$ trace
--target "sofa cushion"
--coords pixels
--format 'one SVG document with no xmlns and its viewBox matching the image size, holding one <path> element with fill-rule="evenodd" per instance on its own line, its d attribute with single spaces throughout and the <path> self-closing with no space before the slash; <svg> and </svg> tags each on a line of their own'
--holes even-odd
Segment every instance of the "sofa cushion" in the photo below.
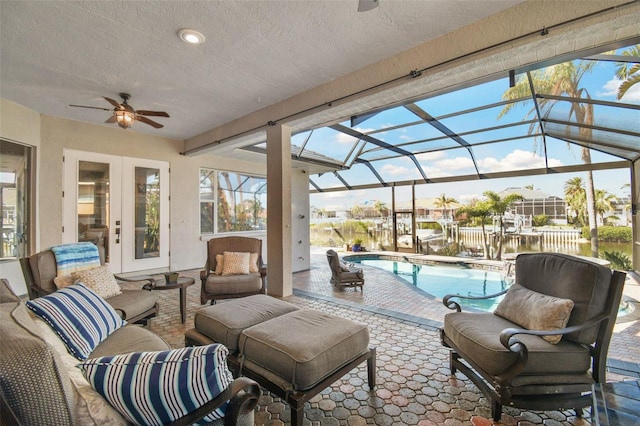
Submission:
<svg viewBox="0 0 640 426">
<path fill-rule="evenodd" d="M 109 298 L 106 302 L 110 305 L 118 312 L 123 319 L 128 320 L 144 313 L 154 308 L 157 302 L 157 295 L 153 292 L 146 290 L 128 290 L 124 289 L 120 295 Z"/>
<path fill-rule="evenodd" d="M 518 325 L 530 330 L 557 330 L 565 327 L 574 305 L 573 300 L 554 297 L 535 292 L 515 283 L 509 289 L 502 300 L 496 308 L 494 313 Z M 553 335 L 551 336 L 542 336 L 542 338 L 553 344 L 557 344 L 561 339 L 563 335 Z"/>
<path fill-rule="evenodd" d="M 296 305 L 269 296 L 260 294 L 237 299 L 202 308 L 195 313 L 194 322 L 195 328 L 200 332 L 213 340 L 226 346 L 232 353 L 238 351 L 238 340 L 241 332 L 245 329 L 279 316 L 299 309 Z"/>
<path fill-rule="evenodd" d="M 91 289 L 104 299 L 107 299 L 121 294 L 121 289 L 112 273 L 106 265 L 102 265 L 97 267 L 74 272 L 71 275 L 79 282 L 81 282 Z"/>
<path fill-rule="evenodd" d="M 208 275 L 205 284 L 205 290 L 207 294 L 214 295 L 221 295 L 238 294 L 254 292 L 259 292 L 262 288 L 262 279 L 259 273 L 250 273 L 246 275 L 216 275 L 212 274 Z"/>
<path fill-rule="evenodd" d="M 99 296 L 84 285 L 79 283 L 65 288 L 46 296 L 32 300 L 26 302 L 28 307 L 39 316 L 45 320 L 60 337 L 67 347 L 69 352 L 77 358 L 83 360 L 104 340 L 114 331 L 126 324 L 126 321 L 122 320 L 114 309 Z"/>
<path fill-rule="evenodd" d="M 456 312 L 445 315 L 444 326 L 445 335 L 465 354 L 474 354 L 474 361 L 478 363 L 483 370 L 493 375 L 499 374 L 505 371 L 516 361 L 518 356 L 504 347 L 500 342 L 499 335 L 502 330 L 508 328 L 519 328 L 513 323 L 492 313 L 476 313 Z M 516 335 L 528 348 L 528 361 L 521 375 L 538 375 L 540 380 L 544 380 L 544 376 L 560 374 L 583 374 L 589 370 L 591 366 L 590 350 L 582 345 L 563 339 L 557 344 L 551 344 L 538 336 L 526 335 Z"/>
<path fill-rule="evenodd" d="M 159 351 L 171 349 L 169 345 L 163 338 L 144 327 L 133 325 L 127 325 L 116 330 L 108 336 L 109 338 L 101 342 L 91 353 L 89 357 L 94 358 L 98 357 L 116 355 L 133 352 L 152 351 Z"/>
<path fill-rule="evenodd" d="M 93 387 L 107 399 L 118 411 L 135 424 L 160 425 L 171 422 L 191 412 L 214 398 L 229 386 L 233 379 L 226 365 L 228 351 L 223 345 L 215 344 L 206 346 L 192 347 L 156 352 L 141 352 L 105 357 L 93 358 L 81 363 L 79 367 Z M 203 421 L 211 421 L 224 417 L 226 402 L 222 407 L 209 414 Z"/>
<path fill-rule="evenodd" d="M 21 424 L 28 425 L 43 425 L 47 424 L 66 425 L 75 424 L 74 411 L 74 395 L 69 376 L 57 353 L 41 339 L 39 331 L 32 319 L 26 306 L 20 302 L 8 302 L 9 289 L 4 288 L 2 300 L 7 302 L 0 304 L 0 379 L 1 392 Z M 2 285 L 6 285 L 4 279 Z"/>
<path fill-rule="evenodd" d="M 249 368 L 255 365 L 272 373 L 287 383 L 295 390 L 305 390 L 311 388 L 351 360 L 368 351 L 369 333 L 367 326 L 347 319 L 310 309 L 294 311 L 248 328 L 241 333 L 239 340 L 240 358 L 244 358 L 245 365 Z"/>
</svg>

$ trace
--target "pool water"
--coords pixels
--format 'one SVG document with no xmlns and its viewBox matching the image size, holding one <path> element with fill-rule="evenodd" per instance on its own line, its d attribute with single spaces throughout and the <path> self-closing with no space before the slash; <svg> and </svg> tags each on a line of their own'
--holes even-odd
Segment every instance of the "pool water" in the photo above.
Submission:
<svg viewBox="0 0 640 426">
<path fill-rule="evenodd" d="M 374 267 L 391 272 L 423 291 L 439 299 L 449 294 L 458 294 L 466 296 L 484 296 L 497 293 L 507 288 L 508 284 L 500 273 L 496 272 L 470 268 L 464 266 L 442 265 L 419 265 L 406 262 L 400 262 L 388 260 L 382 260 L 350 259 L 352 262 Z M 503 296 L 485 300 L 475 300 L 455 299 L 461 306 L 486 311 L 493 311 Z"/>
</svg>

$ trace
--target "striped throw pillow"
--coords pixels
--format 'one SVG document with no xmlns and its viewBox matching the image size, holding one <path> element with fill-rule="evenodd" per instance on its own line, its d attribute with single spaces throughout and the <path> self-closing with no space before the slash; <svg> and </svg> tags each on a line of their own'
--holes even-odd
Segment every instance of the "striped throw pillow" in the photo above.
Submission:
<svg viewBox="0 0 640 426">
<path fill-rule="evenodd" d="M 132 423 L 140 425 L 162 425 L 176 420 L 193 411 L 214 398 L 226 389 L 233 380 L 226 363 L 228 348 L 219 344 L 152 352 L 141 352 L 90 359 L 78 365 L 93 388 L 107 399 L 111 405 Z M 224 417 L 227 403 L 207 416 L 202 421 L 210 422 Z"/>
<path fill-rule="evenodd" d="M 85 360 L 95 348 L 113 332 L 126 324 L 126 323 L 108 303 L 85 285 L 78 283 L 64 288 L 46 296 L 27 301 L 26 305 L 37 315 L 43 319 L 64 342 L 70 354 L 81 360 Z"/>
</svg>

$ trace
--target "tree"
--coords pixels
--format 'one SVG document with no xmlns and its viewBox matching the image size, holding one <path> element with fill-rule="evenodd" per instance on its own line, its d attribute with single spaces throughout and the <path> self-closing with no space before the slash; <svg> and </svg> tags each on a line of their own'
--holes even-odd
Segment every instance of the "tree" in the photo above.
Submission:
<svg viewBox="0 0 640 426">
<path fill-rule="evenodd" d="M 640 82 L 640 63 L 636 62 L 616 62 L 616 77 L 622 81 L 618 88 L 617 95 L 618 100 L 622 99 L 632 86 Z M 620 53 L 625 56 L 636 57 L 636 58 L 640 56 L 640 45 L 636 45 L 630 47 L 622 52 Z"/>
<path fill-rule="evenodd" d="M 487 198 L 486 204 L 491 212 L 498 216 L 499 225 L 499 229 L 498 233 L 494 234 L 494 239 L 497 246 L 496 253 L 494 259 L 501 260 L 501 255 L 504 236 L 504 214 L 518 201 L 523 201 L 524 197 L 521 195 L 516 193 L 508 194 L 503 198 L 498 194 L 492 191 L 486 191 L 482 194 Z"/>
<path fill-rule="evenodd" d="M 361 218 L 363 215 L 363 209 L 358 205 L 353 205 L 350 211 L 351 212 L 351 216 L 355 219 L 356 218 Z"/>
<path fill-rule="evenodd" d="M 448 209 L 454 206 L 453 205 L 458 203 L 456 199 L 452 198 L 448 198 L 445 193 L 443 193 L 434 201 L 434 205 L 438 208 L 442 208 L 443 212 L 442 216 L 446 218 L 447 209 Z"/>
<path fill-rule="evenodd" d="M 585 223 L 584 213 L 586 206 L 586 193 L 584 187 L 584 182 L 582 178 L 578 177 L 573 177 L 565 182 L 564 189 L 565 200 L 573 214 L 575 221 L 573 222 L 582 227 Z"/>
<path fill-rule="evenodd" d="M 530 80 L 537 92 L 557 96 L 565 96 L 577 99 L 592 99 L 586 88 L 580 87 L 582 78 L 592 70 L 597 61 L 571 61 L 527 73 L 528 78 L 519 78 L 514 87 L 510 88 L 501 97 L 506 100 L 520 100 L 519 102 L 511 103 L 504 106 L 498 118 L 502 117 L 516 105 L 531 99 Z M 571 102 L 566 121 L 570 121 L 573 118 L 577 124 L 586 125 L 578 127 L 578 137 L 583 140 L 592 140 L 592 127 L 594 123 L 593 104 L 584 102 Z M 595 191 L 592 171 L 588 169 L 586 179 L 586 204 L 591 243 L 591 257 L 598 257 L 598 246 L 595 201 Z M 529 134 L 536 134 L 544 133 L 544 120 L 552 115 L 554 107 L 559 102 L 557 99 L 537 98 L 540 114 L 536 123 L 530 124 Z M 589 147 L 584 145 L 581 149 L 581 158 L 586 165 L 591 164 L 591 157 Z M 537 114 L 535 106 L 528 112 L 527 117 Z M 568 139 L 572 138 L 568 131 Z"/>
<path fill-rule="evenodd" d="M 384 217 L 384 215 L 386 208 L 386 204 L 378 200 L 377 199 L 374 203 L 374 209 L 380 217 Z"/>
<path fill-rule="evenodd" d="M 485 201 L 478 201 L 473 204 L 459 208 L 456 213 L 466 214 L 467 217 L 475 219 L 479 221 L 481 225 L 482 231 L 482 236 L 484 251 L 483 249 L 485 259 L 489 259 L 489 246 L 486 233 L 485 225 L 488 221 L 492 214 L 489 204 Z"/>
<path fill-rule="evenodd" d="M 615 211 L 616 201 L 617 201 L 616 196 L 604 190 L 597 189 L 595 192 L 596 198 L 596 209 L 600 217 L 603 224 L 605 224 L 605 214 L 609 212 Z"/>
</svg>

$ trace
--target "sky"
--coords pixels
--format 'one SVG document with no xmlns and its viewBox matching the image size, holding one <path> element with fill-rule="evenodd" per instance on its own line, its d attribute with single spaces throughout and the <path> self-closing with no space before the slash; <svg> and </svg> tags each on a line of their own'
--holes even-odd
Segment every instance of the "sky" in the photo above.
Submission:
<svg viewBox="0 0 640 426">
<path fill-rule="evenodd" d="M 420 101 L 415 103 L 457 134 L 473 130 L 520 122 L 529 118 L 528 113 L 533 107 L 533 102 L 522 103 L 498 119 L 502 106 L 455 116 L 449 114 L 501 101 L 502 95 L 508 88 L 508 82 L 498 80 Z M 577 173 L 533 176 L 518 178 L 467 181 L 445 184 L 416 185 L 416 198 L 436 197 L 444 193 L 462 203 L 481 198 L 484 191 L 490 190 L 498 192 L 509 187 L 520 187 L 531 185 L 549 195 L 564 197 L 564 182 L 576 176 L 586 179 L 586 173 Z M 541 142 L 529 137 L 495 144 L 472 146 L 472 152 L 481 173 L 546 167 Z M 477 174 L 468 149 L 458 148 L 415 155 L 428 178 Z M 391 205 L 391 189 L 347 191 L 311 195 L 311 205 L 326 208 L 345 208 L 376 199 Z M 591 98 L 606 101 L 616 101 L 616 93 L 620 82 L 615 76 L 614 63 L 601 61 L 581 81 L 581 86 L 587 90 Z M 357 140 L 332 129 L 324 128 L 315 131 L 305 148 L 342 160 L 348 156 Z M 362 156 L 371 162 L 386 182 L 418 179 L 422 178 L 413 162 L 407 157 L 375 161 L 382 151 L 372 150 Z M 596 105 L 594 109 L 595 124 L 602 124 L 640 132 L 640 112 Z M 392 145 L 442 136 L 440 132 L 427 123 L 373 134 L 371 135 Z M 405 108 L 400 107 L 380 113 L 358 124 L 358 130 L 365 132 L 400 124 L 418 121 L 418 117 Z M 630 171 L 626 168 L 619 170 L 594 171 L 595 189 L 602 189 L 619 197 L 628 196 L 629 191 L 622 185 L 630 183 Z M 550 167 L 582 164 L 580 147 L 569 148 L 564 141 L 547 138 L 547 158 Z M 528 134 L 529 124 L 477 134 L 464 135 L 464 139 L 473 145 L 484 140 L 495 140 Z M 351 169 L 339 174 L 351 185 L 376 182 L 375 178 L 364 165 L 354 164 Z M 311 179 L 322 187 L 342 186 L 341 182 L 329 172 L 321 176 L 312 175 Z M 619 102 L 640 104 L 640 85 L 636 84 Z M 592 163 L 615 161 L 620 159 L 591 150 Z M 430 147 L 446 148 L 460 145 L 445 139 L 429 143 Z M 553 110 L 562 119 L 568 115 L 568 106 L 558 103 Z M 396 196 L 409 201 L 411 189 L 396 188 Z M 419 145 L 406 148 L 419 151 Z M 599 136 L 595 130 L 594 137 Z"/>
</svg>

